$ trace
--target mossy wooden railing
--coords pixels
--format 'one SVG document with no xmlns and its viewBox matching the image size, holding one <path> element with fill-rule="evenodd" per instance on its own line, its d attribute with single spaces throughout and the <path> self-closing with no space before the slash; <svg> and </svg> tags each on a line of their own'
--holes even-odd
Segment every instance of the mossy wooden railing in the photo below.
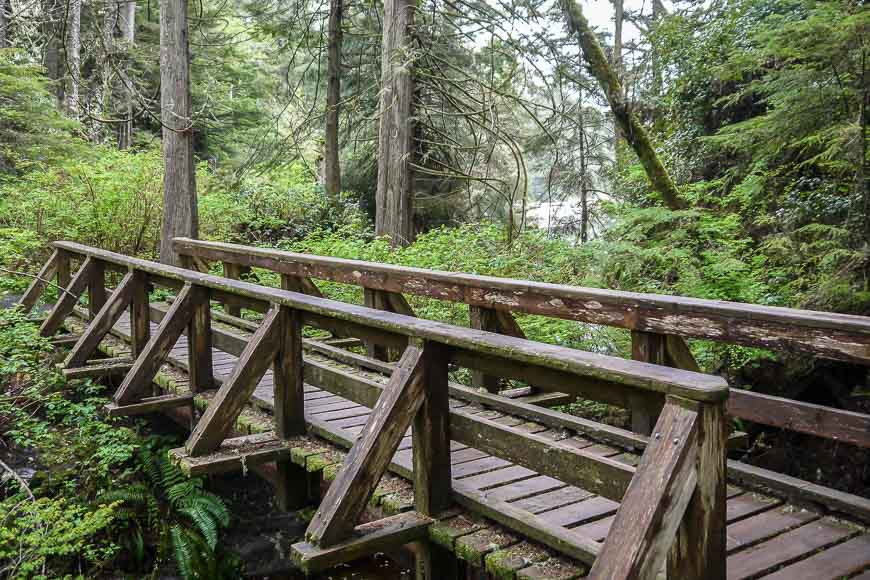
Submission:
<svg viewBox="0 0 870 580">
<path fill-rule="evenodd" d="M 633 293 L 481 276 L 303 254 L 231 244 L 178 238 L 173 244 L 177 254 L 193 262 L 223 261 L 227 272 L 237 274 L 254 266 L 282 273 L 283 287 L 316 293 L 314 278 L 363 286 L 368 305 L 405 314 L 413 314 L 402 294 L 414 295 L 468 304 L 473 327 L 514 336 L 523 336 L 511 313 L 525 313 L 629 329 L 632 336 L 633 359 L 695 371 L 700 369 L 684 339 L 703 339 L 866 365 L 870 365 L 870 318 L 857 316 L 673 296 Z M 731 417 L 864 447 L 870 447 L 870 415 L 743 390 L 733 389 L 726 411 Z M 660 408 L 637 400 L 626 406 L 632 410 L 634 431 L 649 434 Z M 478 372 L 479 384 L 495 391 L 491 374 Z"/>
<path fill-rule="evenodd" d="M 69 242 L 56 242 L 54 255 L 41 273 L 42 282 L 24 296 L 25 306 L 34 304 L 49 275 L 62 273 L 60 297 L 42 324 L 42 335 L 53 335 L 86 292 L 92 318 L 65 361 L 67 372 L 87 373 L 89 367 L 124 376 L 108 410 L 119 415 L 151 412 L 191 404 L 190 395 L 151 395 L 153 379 L 179 337 L 186 331 L 191 392 L 214 390 L 209 405 L 195 425 L 184 449 L 174 452 L 178 462 L 220 467 L 275 460 L 280 469 L 287 464 L 291 438 L 306 432 L 303 391 L 302 327 L 307 325 L 403 351 L 387 385 L 357 383 L 346 385 L 341 395 L 374 410 L 308 528 L 307 542 L 294 546 L 296 557 L 313 569 L 390 546 L 424 539 L 427 527 L 446 511 L 459 491 L 451 477 L 449 441 L 454 440 L 622 503 L 604 544 L 576 535 L 564 539 L 572 554 L 589 564 L 592 578 L 653 578 L 667 566 L 672 578 L 725 578 L 725 405 L 729 391 L 723 379 L 694 372 L 631 361 L 426 320 L 150 262 Z M 525 379 L 578 396 L 623 405 L 638 401 L 663 408 L 637 468 L 543 437 L 518 431 L 448 406 L 448 368 L 453 365 L 508 378 Z M 412 425 L 415 511 L 370 525 L 354 526 L 408 427 Z M 239 353 L 234 370 L 218 389 L 213 376 L 211 306 L 213 300 L 265 313 L 265 317 Z M 252 439 L 226 437 L 261 377 L 270 366 L 274 375 L 274 433 Z M 99 343 L 129 308 L 134 348 L 130 360 L 90 361 Z M 152 334 L 147 291 L 150 284 L 175 290 L 176 297 Z M 106 289 L 106 273 L 116 273 L 122 278 L 109 295 Z"/>
</svg>

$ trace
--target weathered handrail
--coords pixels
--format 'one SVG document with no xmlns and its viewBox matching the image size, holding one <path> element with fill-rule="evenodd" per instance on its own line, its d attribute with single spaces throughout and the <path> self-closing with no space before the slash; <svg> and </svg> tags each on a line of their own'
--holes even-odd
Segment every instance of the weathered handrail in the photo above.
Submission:
<svg viewBox="0 0 870 580">
<path fill-rule="evenodd" d="M 555 543 L 592 566 L 590 578 L 654 578 L 666 563 L 671 577 L 720 579 L 725 577 L 725 403 L 728 385 L 719 377 L 573 350 L 478 330 L 468 329 L 154 263 L 69 242 L 56 242 L 53 258 L 55 272 L 69 271 L 69 260 L 81 263 L 40 328 L 43 335 L 54 334 L 87 291 L 92 319 L 65 361 L 66 371 L 94 372 L 98 365 L 88 365 L 89 357 L 128 307 L 131 312 L 131 332 L 135 337 L 132 359 L 109 363 L 99 371 L 125 375 L 107 410 L 116 415 L 147 413 L 192 404 L 192 395 L 144 395 L 180 335 L 186 330 L 191 393 L 215 387 L 212 359 L 211 299 L 265 311 L 266 316 L 240 350 L 234 370 L 218 387 L 183 448 L 172 452 L 178 462 L 201 469 L 245 466 L 245 461 L 278 461 L 279 482 L 289 480 L 288 459 L 292 438 L 304 433 L 308 419 L 304 414 L 302 326 L 306 324 L 376 341 L 405 351 L 386 385 L 360 383 L 345 396 L 374 409 L 308 529 L 309 543 L 294 545 L 294 553 L 307 564 L 335 562 L 336 550 L 348 558 L 365 546 L 384 546 L 385 534 L 397 544 L 424 539 L 427 526 L 448 508 L 452 499 L 483 506 L 479 493 L 451 479 L 450 442 L 456 440 L 620 502 L 611 533 L 603 544 L 581 536 L 553 537 Z M 511 377 L 534 377 L 535 383 L 609 401 L 657 400 L 664 408 L 637 468 L 542 436 L 513 429 L 448 405 L 448 372 L 450 363 Z M 354 525 L 412 422 L 415 504 L 417 512 L 401 520 L 396 530 L 354 538 Z M 275 432 L 264 437 L 228 439 L 236 419 L 269 366 L 273 370 Z M 146 288 L 151 283 L 177 289 L 177 294 L 152 335 Z M 123 279 L 108 297 L 105 288 L 106 271 L 122 272 Z M 528 514 L 524 525 L 542 526 L 534 515 Z"/>
<path fill-rule="evenodd" d="M 240 265 L 264 268 L 291 275 L 323 279 L 358 285 L 372 289 L 425 296 L 500 310 L 528 313 L 624 328 L 639 331 L 718 341 L 775 350 L 804 352 L 825 358 L 870 364 L 870 321 L 867 317 L 713 300 L 588 288 L 425 269 L 288 252 L 226 243 L 176 238 L 173 246 L 177 253 L 206 260 L 218 260 Z"/>
<path fill-rule="evenodd" d="M 280 272 L 283 277 L 305 281 L 309 289 L 313 286 L 309 277 L 362 286 L 368 292 L 380 292 L 388 299 L 379 301 L 386 310 L 402 311 L 392 306 L 403 303 L 402 293 L 470 304 L 473 323 L 478 328 L 521 337 L 521 332 L 509 313 L 520 312 L 625 328 L 632 330 L 632 356 L 636 360 L 698 371 L 698 366 L 682 338 L 697 338 L 806 354 L 870 366 L 870 318 L 858 316 L 674 296 L 645 294 L 550 284 L 295 253 L 233 244 L 177 238 L 173 246 L 181 257 L 202 261 L 219 260 L 237 275 L 241 268 L 258 267 Z M 870 415 L 736 389 L 728 400 L 729 415 L 750 421 L 870 448 Z M 648 434 L 660 406 L 642 401 L 615 403 L 631 408 L 634 431 Z M 483 379 L 475 384 L 490 387 Z M 538 379 L 534 376 L 534 385 L 542 386 Z"/>
<path fill-rule="evenodd" d="M 70 242 L 54 242 L 54 248 L 104 262 L 107 269 L 125 272 L 130 269 L 150 274 L 153 283 L 177 288 L 185 283 L 212 289 L 219 300 L 222 295 L 230 295 L 257 303 L 261 308 L 271 303 L 283 305 L 306 313 L 306 324 L 330 328 L 330 319 L 379 331 L 378 338 L 404 348 L 409 337 L 434 341 L 452 347 L 458 351 L 455 357 L 457 363 L 474 368 L 483 367 L 492 372 L 497 370 L 489 357 L 503 357 L 545 371 L 550 370 L 568 373 L 578 377 L 620 385 L 637 390 L 674 395 L 700 401 L 724 401 L 728 395 L 727 383 L 719 377 L 643 363 L 471 329 L 462 328 L 446 324 L 306 295 L 151 262 Z M 506 367 L 500 370 L 507 372 L 530 372 Z"/>
</svg>

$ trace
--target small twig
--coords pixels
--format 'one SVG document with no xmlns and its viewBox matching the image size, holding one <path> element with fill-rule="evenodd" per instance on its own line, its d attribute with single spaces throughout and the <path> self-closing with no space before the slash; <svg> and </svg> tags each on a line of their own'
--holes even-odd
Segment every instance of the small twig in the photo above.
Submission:
<svg viewBox="0 0 870 580">
<path fill-rule="evenodd" d="M 4 462 L 0 459 L 0 465 L 4 470 L 9 472 L 16 480 L 26 492 L 31 500 L 36 500 L 31 490 L 25 481 L 10 467 Z"/>
<path fill-rule="evenodd" d="M 32 278 L 38 280 L 43 283 L 47 285 L 51 286 L 72 297 L 76 299 L 75 295 L 70 292 L 64 288 L 50 281 L 33 274 L 29 274 L 29 273 L 11 270 L 4 268 L 0 267 L 0 271 L 11 274 L 16 275 Z"/>
</svg>

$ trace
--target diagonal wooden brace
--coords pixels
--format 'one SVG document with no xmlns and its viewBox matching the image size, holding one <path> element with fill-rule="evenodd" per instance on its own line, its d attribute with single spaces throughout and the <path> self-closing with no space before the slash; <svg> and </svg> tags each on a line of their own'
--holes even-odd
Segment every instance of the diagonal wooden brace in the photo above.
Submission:
<svg viewBox="0 0 870 580">
<path fill-rule="evenodd" d="M 56 249 L 31 283 L 19 301 L 23 308 L 25 313 L 30 312 L 44 291 L 47 284 L 57 271 L 59 258 L 59 253 Z"/>
<path fill-rule="evenodd" d="M 113 399 L 116 405 L 122 406 L 134 402 L 151 384 L 160 367 L 165 361 L 170 351 L 192 318 L 195 297 L 201 290 L 187 282 L 182 288 L 155 332 L 136 359 L 132 368 L 117 391 Z"/>
<path fill-rule="evenodd" d="M 686 509 L 695 491 L 698 478 L 697 468 L 699 423 L 697 404 L 670 396 L 656 424 L 649 444 L 642 457 L 635 476 L 630 483 L 604 545 L 590 572 L 589 578 L 653 580 L 662 571 Z"/>
<path fill-rule="evenodd" d="M 248 342 L 240 356 L 231 376 L 222 385 L 191 434 L 185 446 L 188 454 L 192 456 L 204 455 L 215 451 L 230 431 L 242 409 L 249 399 L 260 380 L 272 363 L 279 346 L 280 332 L 283 328 L 282 319 L 282 310 L 278 307 L 273 307 L 267 313 L 262 323 Z"/>
<path fill-rule="evenodd" d="M 424 399 L 425 376 L 423 349 L 410 344 L 405 351 L 375 407 L 359 438 L 350 451 L 336 479 L 329 488 L 306 532 L 306 540 L 322 547 L 328 547 L 348 538 L 374 489 L 385 472 L 392 458 Z"/>
<path fill-rule="evenodd" d="M 91 257 L 87 257 L 84 261 L 76 274 L 64 292 L 59 296 L 58 300 L 48 316 L 40 328 L 40 335 L 46 337 L 53 335 L 61 326 L 66 318 L 72 311 L 84 291 L 90 282 L 92 272 L 95 267 L 95 262 Z"/>
<path fill-rule="evenodd" d="M 107 301 L 100 310 L 71 350 L 64 363 L 64 368 L 74 368 L 84 365 L 97 348 L 104 337 L 110 331 L 131 302 L 133 294 L 135 280 L 133 272 L 128 272 Z"/>
</svg>

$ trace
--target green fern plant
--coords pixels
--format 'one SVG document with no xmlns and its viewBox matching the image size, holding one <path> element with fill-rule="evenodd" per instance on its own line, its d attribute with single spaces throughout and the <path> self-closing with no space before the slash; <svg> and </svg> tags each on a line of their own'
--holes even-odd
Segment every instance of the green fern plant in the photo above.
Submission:
<svg viewBox="0 0 870 580">
<path fill-rule="evenodd" d="M 230 519 L 229 510 L 221 498 L 205 490 L 202 478 L 189 478 L 169 461 L 165 448 L 154 445 L 142 448 L 140 462 L 145 481 L 105 493 L 99 499 L 101 503 L 119 503 L 117 517 L 128 522 L 123 540 L 136 566 L 141 569 L 145 566 L 149 556 L 146 546 L 150 543 L 157 546 L 153 564 L 155 572 L 163 562 L 173 559 L 181 575 L 186 579 L 235 577 L 238 566 L 233 557 L 220 547 L 219 540 L 220 530 L 228 526 Z"/>
</svg>

